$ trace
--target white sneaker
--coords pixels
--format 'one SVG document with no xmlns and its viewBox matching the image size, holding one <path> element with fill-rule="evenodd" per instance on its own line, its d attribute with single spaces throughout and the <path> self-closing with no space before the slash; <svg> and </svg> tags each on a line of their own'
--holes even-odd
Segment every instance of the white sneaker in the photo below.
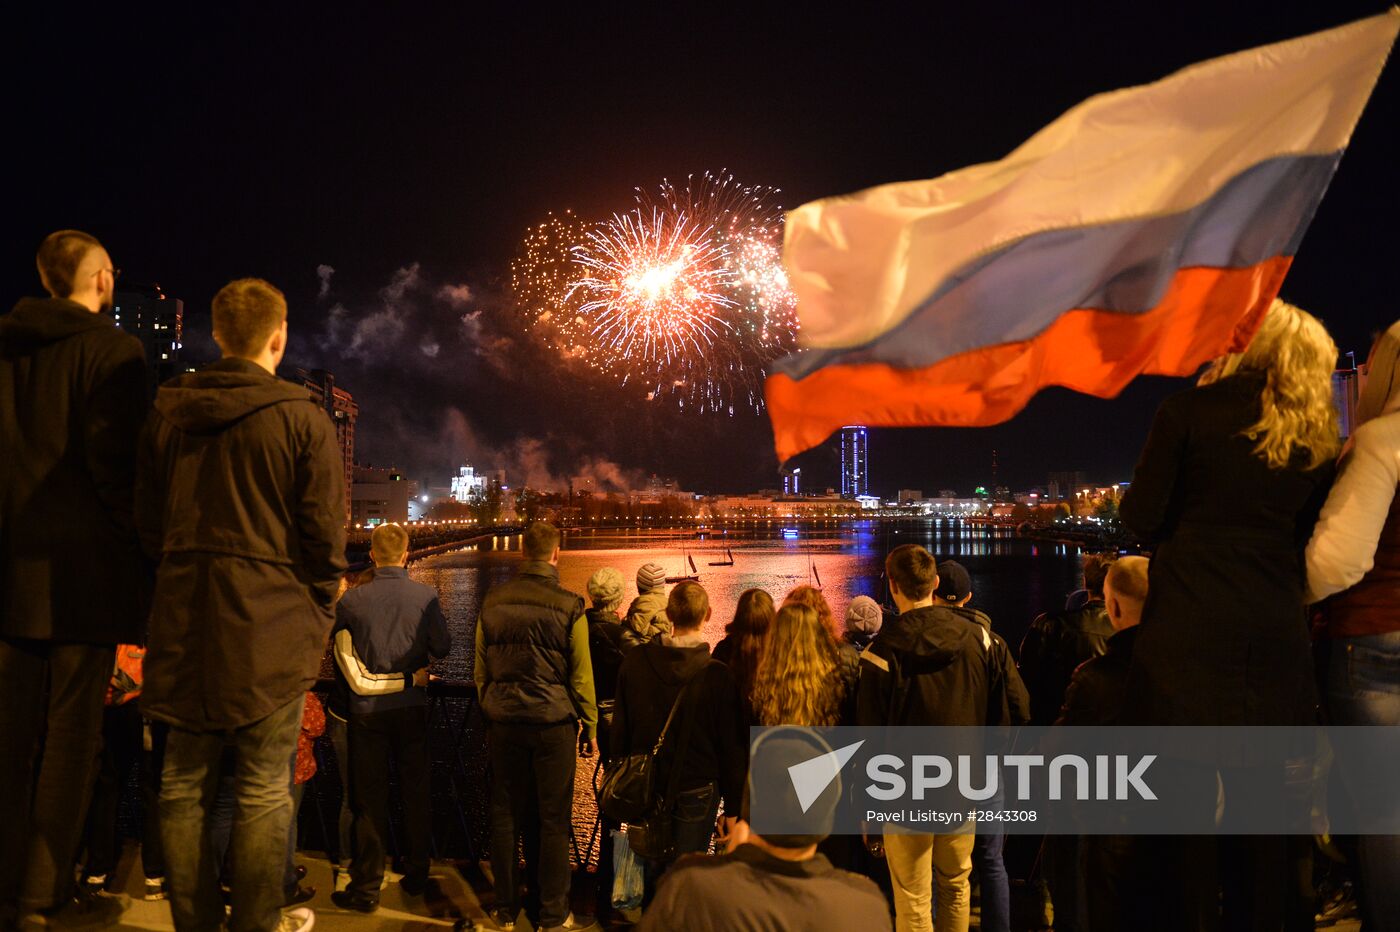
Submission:
<svg viewBox="0 0 1400 932">
<path fill-rule="evenodd" d="M 333 868 L 333 892 L 342 892 L 347 890 L 351 879 L 348 867 L 337 866 Z"/>
<path fill-rule="evenodd" d="M 315 927 L 315 912 L 309 908 L 302 907 L 284 911 L 275 932 L 309 932 Z"/>
</svg>

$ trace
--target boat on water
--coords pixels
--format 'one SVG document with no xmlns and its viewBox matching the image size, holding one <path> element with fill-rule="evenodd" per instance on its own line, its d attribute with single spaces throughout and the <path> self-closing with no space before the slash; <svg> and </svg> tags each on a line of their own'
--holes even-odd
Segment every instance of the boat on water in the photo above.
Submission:
<svg viewBox="0 0 1400 932">
<path fill-rule="evenodd" d="M 698 581 L 699 577 L 698 570 L 692 557 L 687 552 L 684 556 L 681 572 L 681 574 L 666 577 L 665 582 L 669 584 L 685 581 Z M 685 574 L 685 565 L 687 562 L 689 566 L 690 574 Z"/>
<path fill-rule="evenodd" d="M 726 559 L 721 561 L 711 561 L 707 564 L 712 567 L 719 566 L 734 566 L 734 558 L 731 550 L 726 547 Z"/>
</svg>

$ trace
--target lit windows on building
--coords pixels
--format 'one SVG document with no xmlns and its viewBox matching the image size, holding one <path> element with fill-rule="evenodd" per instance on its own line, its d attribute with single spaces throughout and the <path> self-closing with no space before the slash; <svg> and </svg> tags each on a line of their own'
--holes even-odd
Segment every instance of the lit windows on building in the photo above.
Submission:
<svg viewBox="0 0 1400 932">
<path fill-rule="evenodd" d="M 113 295 L 113 313 L 117 326 L 136 337 L 142 344 L 150 376 L 150 393 L 152 397 L 161 383 L 182 371 L 180 367 L 183 309 L 183 301 L 164 294 L 159 285 L 128 285 Z"/>
<path fill-rule="evenodd" d="M 841 476 L 840 492 L 844 496 L 855 497 L 869 495 L 868 431 L 865 426 L 853 425 L 842 428 L 839 437 L 840 446 Z"/>
</svg>

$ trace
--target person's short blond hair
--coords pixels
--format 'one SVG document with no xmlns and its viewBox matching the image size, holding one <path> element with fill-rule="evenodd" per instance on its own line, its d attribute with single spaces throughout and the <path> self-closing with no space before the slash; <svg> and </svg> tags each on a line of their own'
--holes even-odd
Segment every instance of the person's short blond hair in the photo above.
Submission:
<svg viewBox="0 0 1400 932">
<path fill-rule="evenodd" d="M 287 318 L 287 305 L 283 293 L 265 280 L 254 278 L 245 278 L 230 282 L 215 295 L 211 306 L 214 337 L 227 354 L 243 357 L 252 357 L 261 352 L 271 337 Z"/>
<path fill-rule="evenodd" d="M 1105 581 L 1105 590 L 1111 590 L 1113 596 L 1139 607 L 1144 603 L 1148 593 L 1149 580 L 1148 575 L 1149 560 L 1141 556 L 1125 556 L 1119 558 L 1109 567 Z"/>
<path fill-rule="evenodd" d="M 405 529 L 397 524 L 381 524 L 374 529 L 371 535 L 371 556 L 376 565 L 393 565 L 402 561 L 407 554 L 409 542 L 409 536 Z"/>
<path fill-rule="evenodd" d="M 68 229 L 53 232 L 44 239 L 37 252 L 36 265 L 42 284 L 55 297 L 68 299 L 77 289 L 76 273 L 90 250 L 102 248 L 100 242 L 94 237 L 82 231 Z"/>
</svg>

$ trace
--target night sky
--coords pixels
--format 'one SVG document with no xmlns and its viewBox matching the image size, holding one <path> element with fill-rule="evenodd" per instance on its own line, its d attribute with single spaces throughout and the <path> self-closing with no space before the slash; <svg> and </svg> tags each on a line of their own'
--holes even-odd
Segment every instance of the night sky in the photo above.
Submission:
<svg viewBox="0 0 1400 932">
<path fill-rule="evenodd" d="M 577 6 L 527 17 L 483 12 L 487 5 L 282 5 L 192 4 L 165 13 L 131 5 L 97 14 L 67 3 L 7 12 L 3 88 L 8 133 L 2 273 L 7 300 L 39 292 L 32 253 L 47 231 L 76 226 L 100 237 L 129 282 L 156 282 L 186 302 L 186 350 L 210 357 L 208 300 L 231 277 L 265 276 L 288 294 L 293 340 L 286 366 L 329 367 L 362 406 L 357 458 L 441 482 L 459 462 L 509 469 L 512 482 L 546 483 L 584 473 L 628 485 L 655 471 L 698 491 L 747 490 L 776 483 L 767 416 L 687 415 L 564 365 L 526 331 L 509 295 L 509 265 L 525 228 L 566 207 L 590 219 L 630 207 L 633 188 L 725 167 L 745 182 L 780 187 L 783 206 L 999 158 L 1063 111 L 1093 93 L 1154 80 L 1195 61 L 1381 13 L 1385 3 L 923 5 L 900 13 L 789 4 L 764 14 L 745 7 L 632 11 Z M 1016 488 L 1043 484 L 1049 471 L 1080 468 L 1102 482 L 1128 479 L 1156 403 L 1185 382 L 1150 378 L 1108 402 L 1051 389 L 1008 425 L 984 430 L 874 430 L 871 473 L 876 490 L 970 488 L 990 481 L 991 450 L 999 450 L 1000 480 Z M 1372 333 L 1398 316 L 1396 211 L 1400 204 L 1400 78 L 1395 61 L 1382 77 L 1282 293 L 1325 320 L 1342 348 L 1364 356 Z M 833 452 L 817 449 L 799 460 L 810 479 L 836 482 Z"/>
</svg>

